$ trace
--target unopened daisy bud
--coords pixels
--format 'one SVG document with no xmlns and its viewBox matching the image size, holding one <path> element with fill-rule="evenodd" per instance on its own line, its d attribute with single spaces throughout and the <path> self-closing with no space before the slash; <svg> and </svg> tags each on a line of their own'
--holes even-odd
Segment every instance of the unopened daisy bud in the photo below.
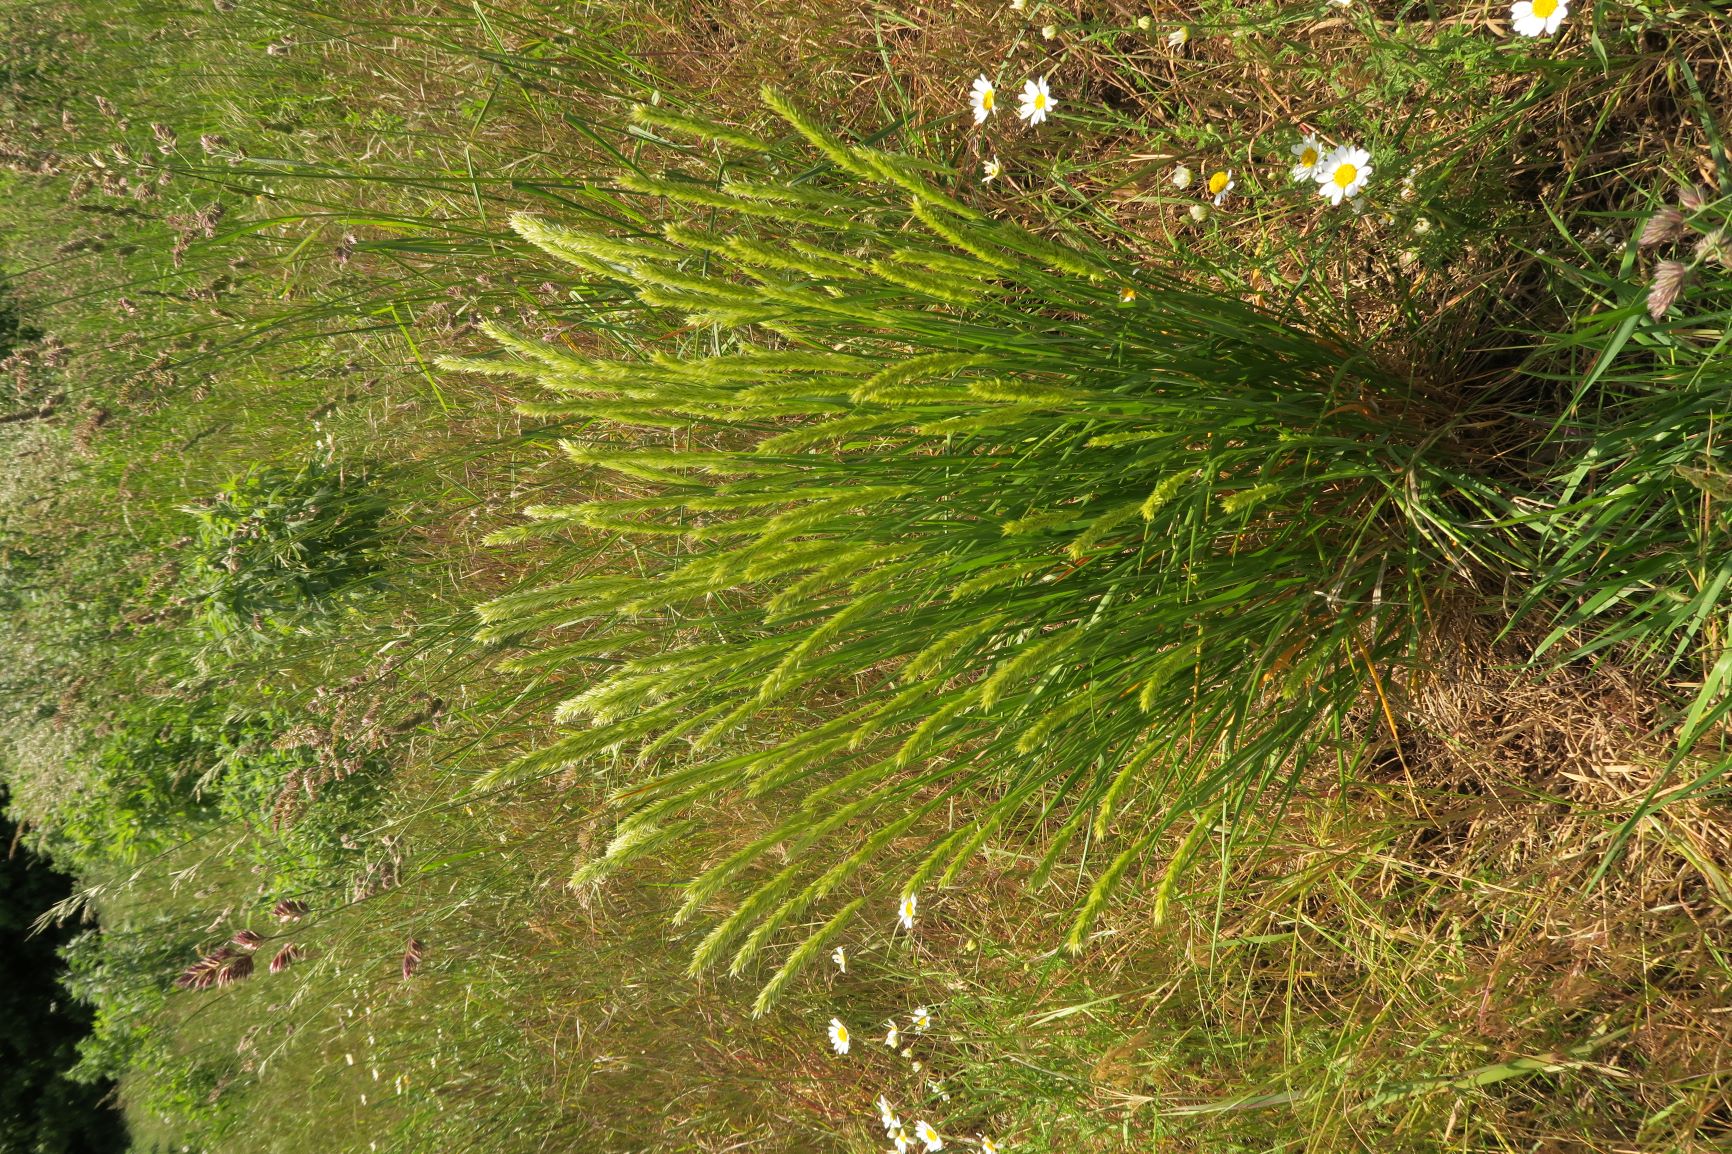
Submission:
<svg viewBox="0 0 1732 1154">
<path fill-rule="evenodd" d="M 1645 248 L 1675 242 L 1682 234 L 1686 225 L 1683 213 L 1678 207 L 1666 206 L 1660 209 L 1649 218 L 1641 231 L 1638 242 L 1638 247 Z"/>
<path fill-rule="evenodd" d="M 1147 14 L 1136 18 L 1135 25 L 1139 31 L 1147 31 L 1152 27 L 1152 19 Z"/>
<path fill-rule="evenodd" d="M 1428 233 L 1431 229 L 1432 225 L 1428 218 L 1420 217 L 1415 219 L 1412 226 L 1412 231 L 1416 234 L 1422 235 Z"/>
<path fill-rule="evenodd" d="M 1179 165 L 1172 171 L 1171 182 L 1175 187 L 1182 190 L 1187 188 L 1193 183 L 1194 175 L 1191 169 L 1183 165 Z"/>
<path fill-rule="evenodd" d="M 1183 47 L 1191 37 L 1188 27 L 1181 26 L 1168 33 L 1166 40 L 1168 47 L 1176 50 Z"/>
<path fill-rule="evenodd" d="M 837 1018 L 831 1018 L 828 1030 L 828 1037 L 835 1052 L 840 1055 L 844 1055 L 849 1052 L 851 1043 L 847 1027 Z"/>
<path fill-rule="evenodd" d="M 1659 321 L 1676 300 L 1686 281 L 1689 271 L 1683 263 L 1676 261 L 1661 261 L 1656 265 L 1654 278 L 1647 297 L 1647 309 L 1653 320 Z"/>
<path fill-rule="evenodd" d="M 1056 37 L 1058 30 L 1056 26 L 1048 24 L 1041 27 L 1040 31 L 1043 39 L 1051 40 Z"/>
<path fill-rule="evenodd" d="M 1200 223 L 1206 220 L 1210 213 L 1210 209 L 1208 205 L 1204 204 L 1194 204 L 1188 209 L 1190 218 L 1195 222 Z"/>
</svg>

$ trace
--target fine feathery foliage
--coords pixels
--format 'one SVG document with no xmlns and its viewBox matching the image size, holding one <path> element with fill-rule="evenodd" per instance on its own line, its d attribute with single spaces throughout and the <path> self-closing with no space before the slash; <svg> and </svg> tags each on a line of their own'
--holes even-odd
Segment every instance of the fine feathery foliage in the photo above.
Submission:
<svg viewBox="0 0 1732 1154">
<path fill-rule="evenodd" d="M 763 798 L 780 822 L 688 883 L 682 919 L 729 892 L 738 900 L 696 949 L 694 971 L 726 962 L 738 974 L 780 933 L 808 924 L 883 854 L 902 862 L 904 893 L 947 882 L 987 841 L 1053 822 L 1037 884 L 1080 833 L 1111 848 L 1067 936 L 1081 950 L 1110 895 L 1163 833 L 1207 804 L 1274 804 L 1302 766 L 1325 750 L 1350 758 L 1342 727 L 1392 663 L 1413 650 L 1427 580 L 1475 562 L 1460 522 L 1486 514 L 1485 493 L 1438 449 L 1450 415 L 1340 341 L 1100 253 L 1063 245 L 960 204 L 911 158 L 841 141 L 770 92 L 768 103 L 848 179 L 822 188 L 797 161 L 784 179 L 627 179 L 626 187 L 670 206 L 661 236 L 578 231 L 520 215 L 515 229 L 546 252 L 632 290 L 686 352 L 586 356 L 492 329 L 509 356 L 447 366 L 537 380 L 555 399 L 529 408 L 576 424 L 568 455 L 639 494 L 535 508 L 516 538 L 578 527 L 643 539 L 646 573 L 585 578 L 504 596 L 483 607 L 484 638 L 545 643 L 524 665 L 608 663 L 557 715 L 582 727 L 485 779 L 493 787 L 559 772 L 605 751 L 627 751 L 613 844 L 576 877 L 589 882 L 667 842 L 701 804 L 733 796 Z M 669 644 L 643 646 L 647 620 Z M 762 863 L 774 846 L 787 856 L 773 872 Z M 817 721 L 800 702 L 826 702 Z"/>
</svg>

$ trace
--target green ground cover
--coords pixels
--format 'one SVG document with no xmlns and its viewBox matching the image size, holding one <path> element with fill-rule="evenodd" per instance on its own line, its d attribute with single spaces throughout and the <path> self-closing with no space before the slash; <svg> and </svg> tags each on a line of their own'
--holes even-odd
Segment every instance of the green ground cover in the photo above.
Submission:
<svg viewBox="0 0 1732 1154">
<path fill-rule="evenodd" d="M 1548 35 L 1522 36 L 1509 9 L 1367 3 L 1181 7 L 1078 4 L 221 3 L 204 8 L 126 1 L 5 5 L 5 269 L 16 328 L 0 409 L 0 768 L 22 836 L 78 878 L 59 911 L 67 987 L 95 1013 L 71 1078 L 115 1080 L 137 1150 L 880 1150 L 893 1143 L 987 1150 L 1709 1151 L 1732 1139 L 1724 1034 L 1732 846 L 1724 794 L 1728 471 L 1719 463 L 1732 195 L 1720 132 L 1729 89 L 1725 14 L 1709 5 L 1573 7 Z M 1024 81 L 1046 78 L 1050 116 L 1017 117 Z M 1295 177 L 1296 147 L 1316 139 L 1324 169 Z M 996 86 L 987 115 L 970 114 L 976 76 Z"/>
</svg>

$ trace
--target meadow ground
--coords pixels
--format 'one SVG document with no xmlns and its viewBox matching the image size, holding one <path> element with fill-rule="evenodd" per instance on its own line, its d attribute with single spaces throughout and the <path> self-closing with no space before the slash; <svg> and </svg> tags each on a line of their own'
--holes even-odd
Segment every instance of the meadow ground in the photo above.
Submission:
<svg viewBox="0 0 1732 1154">
<path fill-rule="evenodd" d="M 75 1078 L 114 1077 L 137 1150 L 722 1150 L 1711 1151 L 1732 1143 L 1726 1022 L 1732 835 L 1724 793 L 1728 470 L 1720 464 L 1732 189 L 1721 133 L 1732 90 L 1727 15 L 1712 4 L 1479 5 L 698 2 L 12 3 L 3 6 L 7 392 L 0 398 L 0 772 L 25 835 L 76 875 L 67 984 L 97 1012 Z"/>
</svg>

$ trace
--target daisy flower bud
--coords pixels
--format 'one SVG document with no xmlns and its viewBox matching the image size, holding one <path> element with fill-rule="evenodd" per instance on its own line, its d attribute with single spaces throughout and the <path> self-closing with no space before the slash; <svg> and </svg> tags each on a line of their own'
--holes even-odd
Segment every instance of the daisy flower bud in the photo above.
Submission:
<svg viewBox="0 0 1732 1154">
<path fill-rule="evenodd" d="M 840 1055 L 845 1055 L 849 1052 L 850 1046 L 849 1032 L 844 1024 L 837 1018 L 832 1018 L 829 1025 L 828 1034 L 832 1046 L 835 1052 Z"/>
<path fill-rule="evenodd" d="M 1043 39 L 1051 40 L 1056 37 L 1058 30 L 1056 26 L 1050 24 L 1041 27 L 1040 31 Z"/>
<path fill-rule="evenodd" d="M 1152 20 L 1147 14 L 1136 18 L 1135 25 L 1139 31 L 1148 31 L 1152 25 Z"/>
<path fill-rule="evenodd" d="M 1191 219 L 1195 222 L 1200 223 L 1206 220 L 1210 213 L 1209 206 L 1204 204 L 1194 204 L 1188 209 Z"/>
<path fill-rule="evenodd" d="M 1186 189 L 1192 184 L 1194 177 L 1192 170 L 1183 165 L 1179 165 L 1173 171 L 1171 178 L 1172 184 L 1179 189 Z"/>
</svg>

